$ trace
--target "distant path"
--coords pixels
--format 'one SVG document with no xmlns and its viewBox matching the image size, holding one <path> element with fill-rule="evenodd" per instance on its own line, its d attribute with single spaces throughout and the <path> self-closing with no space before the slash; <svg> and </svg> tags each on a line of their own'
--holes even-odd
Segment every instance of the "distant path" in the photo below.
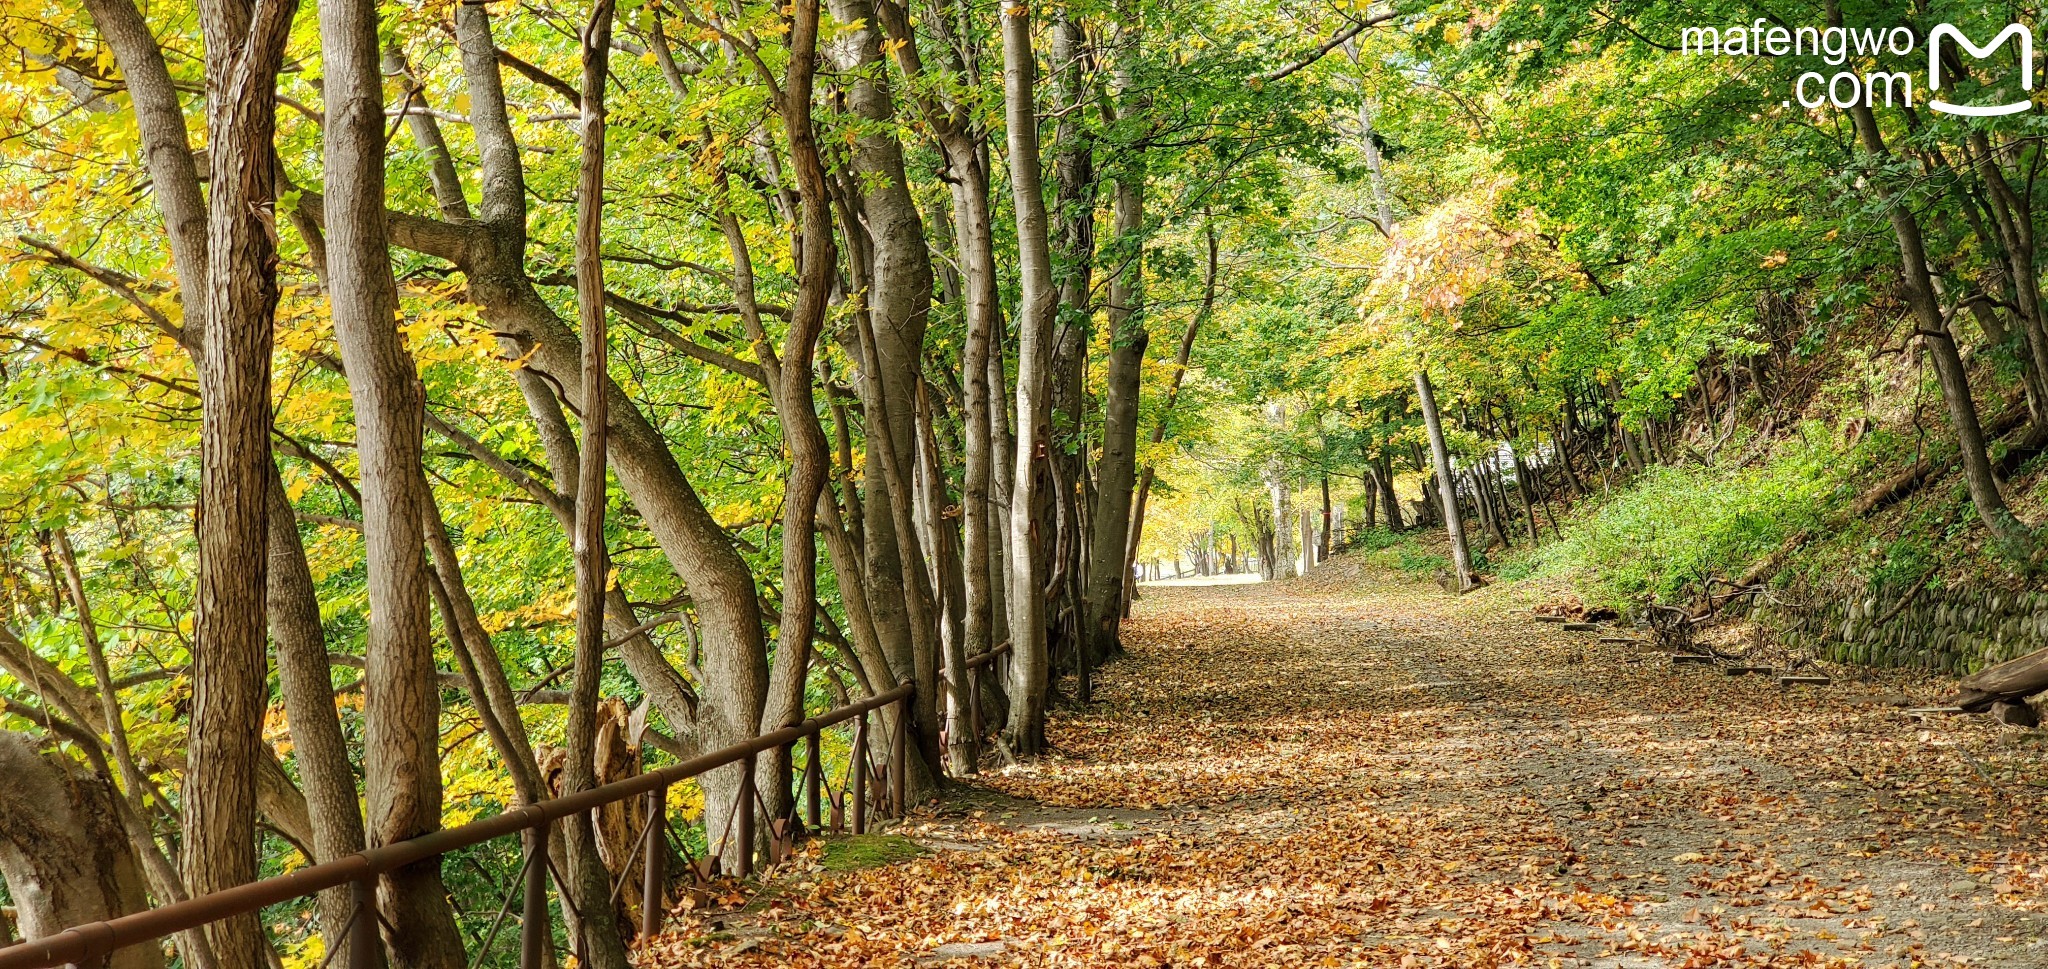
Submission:
<svg viewBox="0 0 2048 969">
<path fill-rule="evenodd" d="M 935 853 L 911 862 L 851 873 L 808 873 L 734 935 L 672 950 L 661 964 L 790 965 L 1003 964 L 1137 966 L 1844 966 L 1923 965 L 2048 966 L 2048 840 L 2042 837 L 2041 746 L 2016 746 L 1981 721 L 1916 722 L 1875 698 L 1904 691 L 1931 697 L 1939 684 L 1908 679 L 1789 692 L 1758 680 L 1684 669 L 1639 646 L 1601 643 L 1509 612 L 1536 594 L 1509 587 L 1451 600 L 1435 588 L 1338 560 L 1292 582 L 1147 589 L 1129 636 L 1131 654 L 1102 671 L 1095 709 L 1055 719 L 1056 758 L 986 778 L 995 789 L 911 831 Z"/>
</svg>

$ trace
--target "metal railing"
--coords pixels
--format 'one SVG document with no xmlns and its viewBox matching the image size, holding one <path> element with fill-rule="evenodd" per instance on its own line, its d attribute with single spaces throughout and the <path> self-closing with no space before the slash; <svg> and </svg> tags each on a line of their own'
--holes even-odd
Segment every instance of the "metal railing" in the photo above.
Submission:
<svg viewBox="0 0 2048 969">
<path fill-rule="evenodd" d="M 823 831 L 821 812 L 828 784 L 822 758 L 822 731 L 857 717 L 846 777 L 830 797 L 832 830 L 840 830 L 844 812 L 850 814 L 852 833 L 866 833 L 870 774 L 869 713 L 895 703 L 899 709 L 890 735 L 885 792 L 877 806 L 900 818 L 905 809 L 905 761 L 914 685 L 907 682 L 876 696 L 690 760 L 602 786 L 508 810 L 496 816 L 338 858 L 281 875 L 103 921 L 90 923 L 0 949 L 0 969 L 39 969 L 88 964 L 115 951 L 342 886 L 350 886 L 353 908 L 345 927 L 349 969 L 376 969 L 381 955 L 376 879 L 401 868 L 501 837 L 524 833 L 526 854 L 519 875 L 524 884 L 520 967 L 530 969 L 547 966 L 553 939 L 546 892 L 549 830 L 554 821 L 638 797 L 646 799 L 646 820 L 634 846 L 641 854 L 640 927 L 643 937 L 658 934 L 666 907 L 666 794 L 670 785 L 737 763 L 746 765 L 727 835 L 739 846 L 731 874 L 744 877 L 752 874 L 756 805 L 766 808 L 756 789 L 755 768 L 761 754 L 805 744 L 808 761 L 802 770 L 801 798 L 792 797 L 787 816 L 771 819 L 770 861 L 780 861 L 794 847 L 799 799 L 806 828 Z M 510 891 L 478 953 L 487 952 L 511 909 Z M 608 905 L 627 888 L 623 870 Z M 694 874 L 709 876 L 709 857 Z"/>
</svg>

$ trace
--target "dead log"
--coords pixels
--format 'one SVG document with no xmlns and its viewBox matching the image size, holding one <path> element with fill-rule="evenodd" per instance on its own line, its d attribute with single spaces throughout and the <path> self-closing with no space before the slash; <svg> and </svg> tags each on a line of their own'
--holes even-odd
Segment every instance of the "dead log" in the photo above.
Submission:
<svg viewBox="0 0 2048 969">
<path fill-rule="evenodd" d="M 1956 455 L 1944 455 L 1939 460 L 1924 458 L 1865 492 L 1851 506 L 1851 517 L 1860 517 L 1885 508 L 1912 494 L 1934 477 L 1951 469 L 1956 464 Z M 1986 439 L 1995 441 L 2024 425 L 2029 417 L 2024 405 L 2014 405 L 1989 420 L 1983 428 Z M 2032 452 L 2040 447 L 2042 429 L 2037 429 L 2026 438 L 2012 446 L 2008 452 L 2009 456 Z M 2008 473 L 2013 469 L 2005 468 L 1999 473 Z"/>
<path fill-rule="evenodd" d="M 2018 702 L 2048 689 L 2048 647 L 1984 669 L 1962 680 L 1957 693 L 1946 700 L 1945 704 L 1959 707 L 1970 712 L 1984 712 L 2000 701 Z"/>
</svg>

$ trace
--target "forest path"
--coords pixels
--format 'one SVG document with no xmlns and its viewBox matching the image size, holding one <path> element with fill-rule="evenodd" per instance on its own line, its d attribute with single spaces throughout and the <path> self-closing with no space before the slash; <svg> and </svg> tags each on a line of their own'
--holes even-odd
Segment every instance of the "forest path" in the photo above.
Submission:
<svg viewBox="0 0 2048 969">
<path fill-rule="evenodd" d="M 1054 718 L 1053 758 L 992 774 L 948 810 L 903 829 L 930 851 L 917 859 L 859 871 L 802 870 L 742 915 L 696 915 L 655 964 L 785 965 L 1434 966 L 2048 966 L 2048 841 L 2042 837 L 2037 737 L 1966 721 L 1915 722 L 1880 695 L 1932 696 L 1942 684 L 1915 676 L 1797 691 L 1712 670 L 1677 670 L 1641 645 L 1607 644 L 1517 615 L 1539 592 L 1510 586 L 1453 599 L 1426 585 L 1341 558 L 1294 582 L 1148 589 L 1129 631 L 1130 654 L 1103 670 L 1092 709 Z"/>
</svg>

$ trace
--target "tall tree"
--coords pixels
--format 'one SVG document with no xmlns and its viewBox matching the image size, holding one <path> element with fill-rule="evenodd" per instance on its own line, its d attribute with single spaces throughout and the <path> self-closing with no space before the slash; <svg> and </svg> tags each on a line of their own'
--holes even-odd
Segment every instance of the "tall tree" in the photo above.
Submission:
<svg viewBox="0 0 2048 969">
<path fill-rule="evenodd" d="M 1004 99 L 1020 278 L 1017 367 L 1014 407 L 1017 444 L 1013 467 L 1008 540 L 1012 559 L 1008 584 L 1009 621 L 1013 646 L 1010 680 L 1010 714 L 1005 736 L 1018 756 L 1035 757 L 1043 746 L 1049 671 L 1046 631 L 1042 535 L 1038 526 L 1039 463 L 1048 454 L 1049 371 L 1057 293 L 1053 279 L 1042 178 L 1035 87 L 1037 67 L 1031 32 L 1031 12 L 1025 0 L 1004 0 L 1001 11 Z"/>
<path fill-rule="evenodd" d="M 266 559 L 248 553 L 264 545 L 268 520 L 271 349 L 278 293 L 273 152 L 276 107 L 271 97 L 297 3 L 293 0 L 201 0 L 199 14 L 205 50 L 209 182 L 202 352 L 199 367 L 201 480 L 198 513 L 198 588 L 195 606 L 192 711 L 183 800 L 183 865 L 187 886 L 195 895 L 221 890 L 256 878 L 254 781 L 262 751 L 261 723 L 266 700 Z M 206 932 L 220 969 L 254 969 L 263 963 L 266 944 L 253 914 L 215 922 Z"/>
<path fill-rule="evenodd" d="M 367 716 L 365 747 L 369 842 L 373 847 L 416 837 L 441 827 L 439 701 L 432 644 L 422 526 L 427 508 L 422 463 L 424 409 L 418 375 L 397 329 L 398 301 L 391 269 L 385 213 L 384 110 L 375 0 L 322 0 L 319 11 L 325 100 L 326 265 L 328 302 L 355 412 L 370 610 L 364 686 Z M 394 967 L 428 969 L 461 965 L 466 959 L 434 858 L 385 876 L 379 903 L 391 927 L 387 940 Z"/>
</svg>

